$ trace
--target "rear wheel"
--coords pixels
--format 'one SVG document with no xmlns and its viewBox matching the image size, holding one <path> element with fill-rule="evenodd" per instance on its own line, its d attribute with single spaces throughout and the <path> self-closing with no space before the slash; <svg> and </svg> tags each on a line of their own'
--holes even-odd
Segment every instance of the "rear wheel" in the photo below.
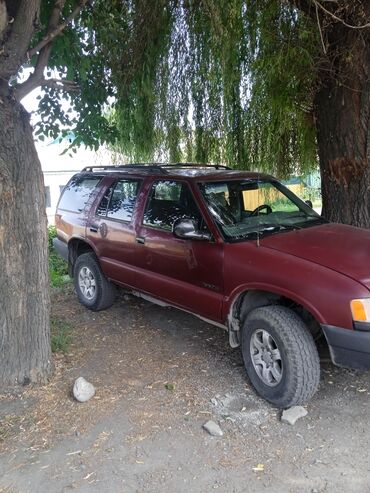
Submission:
<svg viewBox="0 0 370 493">
<path fill-rule="evenodd" d="M 243 326 L 242 339 L 242 352 L 247 373 L 256 391 L 268 401 L 280 408 L 286 408 L 296 405 L 306 403 L 314 394 L 318 388 L 320 376 L 320 366 L 318 353 L 313 338 L 301 318 L 291 310 L 280 306 L 268 306 L 254 309 L 247 317 Z"/>
<path fill-rule="evenodd" d="M 79 256 L 75 262 L 74 271 L 74 282 L 75 288 L 79 301 L 88 308 L 94 311 L 102 310 L 111 306 L 116 298 L 116 287 L 110 282 L 106 278 L 102 272 L 96 257 L 91 253 L 86 253 Z"/>
</svg>

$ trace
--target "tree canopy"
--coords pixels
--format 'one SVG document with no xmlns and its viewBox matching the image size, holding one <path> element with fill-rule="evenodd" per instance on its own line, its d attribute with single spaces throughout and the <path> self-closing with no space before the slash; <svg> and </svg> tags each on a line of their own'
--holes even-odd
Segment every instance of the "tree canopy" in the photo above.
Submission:
<svg viewBox="0 0 370 493">
<path fill-rule="evenodd" d="M 311 116 L 314 78 L 312 69 L 317 33 L 308 27 L 307 19 L 299 14 L 292 5 L 280 2 L 248 2 L 236 0 L 231 2 L 164 2 L 166 7 L 160 6 L 162 17 L 158 16 L 157 37 L 161 42 L 151 44 L 149 38 L 143 43 L 149 46 L 140 61 L 133 57 L 132 64 L 140 63 L 139 70 L 131 70 L 131 82 L 121 88 L 122 95 L 117 102 L 114 115 L 120 131 L 120 143 L 124 151 L 130 150 L 134 158 L 150 159 L 157 149 L 164 150 L 172 161 L 184 160 L 195 161 L 220 161 L 238 167 L 264 169 L 285 175 L 292 171 L 311 168 L 316 162 L 314 129 Z M 143 33 L 140 28 L 128 32 L 128 47 L 141 46 Z M 141 26 L 145 13 L 132 12 L 133 25 Z M 122 79 L 128 66 L 124 64 L 116 68 Z"/>
<path fill-rule="evenodd" d="M 58 135 L 61 128 L 72 127 L 77 135 L 76 144 L 82 142 L 97 147 L 102 141 L 111 143 L 131 160 L 168 159 L 172 161 L 220 161 L 237 167 L 265 169 L 284 177 L 293 172 L 307 171 L 318 164 L 314 106 L 315 95 L 322 81 L 318 73 L 328 60 L 326 45 L 330 42 L 328 35 L 332 26 L 347 24 L 343 19 L 349 20 L 353 27 L 363 27 L 367 13 L 362 1 L 355 0 L 349 8 L 348 2 L 257 0 L 126 0 L 82 2 L 43 0 L 41 4 L 40 16 L 33 42 L 24 61 L 37 67 L 29 80 L 16 89 L 21 96 L 41 81 L 45 91 L 39 106 L 41 119 L 36 128 L 37 135 Z M 64 27 L 48 45 L 39 50 L 53 31 L 53 13 L 57 10 Z M 69 100 L 73 111 L 63 112 L 63 98 Z M 333 76 L 341 85 L 340 74 L 333 71 Z"/>
<path fill-rule="evenodd" d="M 245 168 L 262 168 L 282 175 L 311 168 L 316 162 L 315 134 L 312 115 L 315 78 L 314 63 L 320 49 L 319 32 L 307 16 L 301 15 L 294 4 L 280 1 L 255 0 L 211 1 L 163 0 L 152 2 L 146 0 L 81 2 L 81 13 L 68 23 L 76 8 L 75 1 L 55 2 L 48 0 L 42 2 L 36 33 L 24 62 L 36 68 L 29 80 L 14 89 L 20 98 L 32 88 L 42 84 L 45 91 L 39 106 L 40 121 L 36 125 L 36 134 L 56 137 L 63 128 L 73 128 L 77 136 L 76 144 L 82 141 L 88 145 L 98 146 L 103 141 L 113 143 L 132 160 L 168 159 L 172 161 L 219 161 Z M 60 15 L 66 26 L 50 45 L 41 46 L 53 31 L 52 15 L 59 6 Z M 68 99 L 72 109 L 68 114 L 63 109 L 63 99 Z M 41 56 L 46 47 L 49 52 Z"/>
</svg>

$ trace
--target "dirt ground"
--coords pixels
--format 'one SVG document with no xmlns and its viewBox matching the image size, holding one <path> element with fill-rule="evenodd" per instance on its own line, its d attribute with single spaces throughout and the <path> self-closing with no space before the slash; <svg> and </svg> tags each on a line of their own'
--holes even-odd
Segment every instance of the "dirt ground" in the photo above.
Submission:
<svg viewBox="0 0 370 493">
<path fill-rule="evenodd" d="M 201 493 L 215 491 L 230 493 L 269 492 L 273 493 L 302 492 L 370 493 L 370 374 L 336 368 L 323 361 L 320 390 L 307 407 L 308 415 L 292 426 L 280 422 L 280 412 L 255 395 L 245 375 L 240 352 L 229 347 L 226 333 L 195 318 L 174 309 L 162 308 L 122 293 L 112 308 L 100 313 L 90 312 L 78 304 L 70 286 L 53 292 L 53 316 L 73 324 L 73 339 L 68 354 L 55 356 L 55 373 L 51 382 L 43 388 L 25 388 L 17 392 L 0 396 L 0 492 L 102 492 Z M 83 376 L 96 386 L 96 396 L 82 405 L 72 399 L 70 390 L 77 376 Z M 201 428 L 208 419 L 218 422 L 225 434 L 221 437 L 212 437 Z"/>
</svg>

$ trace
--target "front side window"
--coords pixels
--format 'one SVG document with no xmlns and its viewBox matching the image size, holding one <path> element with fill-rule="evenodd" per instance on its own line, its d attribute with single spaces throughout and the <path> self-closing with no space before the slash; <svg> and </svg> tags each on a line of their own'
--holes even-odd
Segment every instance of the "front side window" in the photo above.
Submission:
<svg viewBox="0 0 370 493">
<path fill-rule="evenodd" d="M 116 219 L 129 222 L 132 218 L 134 208 L 139 189 L 140 181 L 136 180 L 120 180 L 107 189 L 98 207 L 97 212 L 98 215 L 102 215 L 112 219 Z"/>
<path fill-rule="evenodd" d="M 202 220 L 201 214 L 198 208 L 187 184 L 182 182 L 172 181 L 159 181 L 154 183 L 150 192 L 144 215 L 143 224 L 148 226 L 171 231 L 175 220 L 181 218 L 189 218 L 195 220 L 200 228 Z"/>
<path fill-rule="evenodd" d="M 250 179 L 248 180 L 236 180 L 224 182 L 203 183 L 199 185 L 209 210 L 225 239 L 235 241 L 254 238 L 258 235 L 264 235 L 306 227 L 323 222 L 326 222 L 321 217 L 279 182 Z"/>
<path fill-rule="evenodd" d="M 69 183 L 65 186 L 59 203 L 58 208 L 75 212 L 82 212 L 86 204 L 95 188 L 100 181 L 102 177 L 88 177 L 78 176 L 72 178 Z"/>
</svg>

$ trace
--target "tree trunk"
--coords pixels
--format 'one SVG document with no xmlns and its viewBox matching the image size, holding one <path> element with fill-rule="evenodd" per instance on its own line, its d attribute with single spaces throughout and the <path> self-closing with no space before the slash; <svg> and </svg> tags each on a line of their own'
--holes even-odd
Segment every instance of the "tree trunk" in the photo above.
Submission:
<svg viewBox="0 0 370 493">
<path fill-rule="evenodd" d="M 332 221 L 344 223 L 366 228 L 370 228 L 370 195 L 369 191 L 370 179 L 370 42 L 369 29 L 359 35 L 358 31 L 336 24 L 329 35 L 329 50 L 327 54 L 328 63 L 319 71 L 319 89 L 315 98 L 315 111 L 319 157 L 322 182 L 323 216 Z"/>
<path fill-rule="evenodd" d="M 1 98 L 0 111 L 0 298 L 0 388 L 33 382 L 44 383 L 51 374 L 52 367 L 50 345 L 48 265 L 47 250 L 47 234 L 43 178 L 40 164 L 35 147 L 28 114 L 19 103 L 7 96 Z"/>
</svg>

